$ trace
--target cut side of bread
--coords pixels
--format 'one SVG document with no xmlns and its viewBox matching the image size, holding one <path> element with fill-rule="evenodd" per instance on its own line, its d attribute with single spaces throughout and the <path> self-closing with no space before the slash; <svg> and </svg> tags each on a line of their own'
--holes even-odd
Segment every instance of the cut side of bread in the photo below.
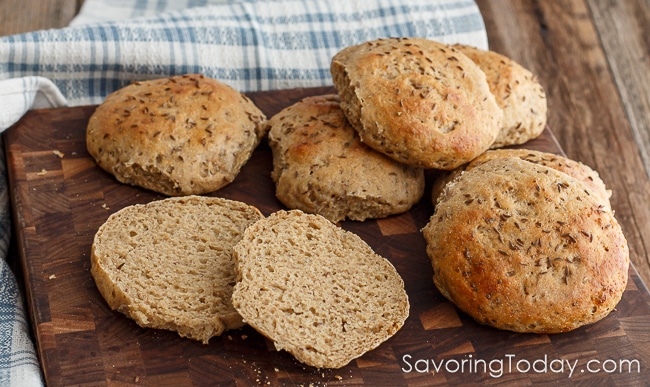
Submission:
<svg viewBox="0 0 650 387">
<path fill-rule="evenodd" d="M 207 343 L 211 337 L 219 335 L 225 330 L 243 327 L 242 319 L 231 304 L 232 289 L 235 279 L 231 249 L 241 238 L 246 227 L 264 217 L 257 208 L 243 203 L 215 197 L 187 196 L 156 201 L 141 205 L 129 206 L 113 214 L 99 229 L 94 238 L 91 256 L 91 273 L 100 292 L 112 309 L 121 312 L 143 327 L 176 331 L 181 336 Z"/>
<path fill-rule="evenodd" d="M 409 313 L 409 303 L 402 278 L 388 260 L 378 255 L 357 235 L 339 228 L 322 216 L 305 213 L 299 210 L 277 212 L 247 228 L 241 242 L 235 247 L 234 254 L 237 279 L 232 298 L 234 306 L 249 325 L 274 342 L 276 349 L 289 351 L 298 361 L 319 368 L 340 368 L 393 336 L 403 325 Z"/>
</svg>

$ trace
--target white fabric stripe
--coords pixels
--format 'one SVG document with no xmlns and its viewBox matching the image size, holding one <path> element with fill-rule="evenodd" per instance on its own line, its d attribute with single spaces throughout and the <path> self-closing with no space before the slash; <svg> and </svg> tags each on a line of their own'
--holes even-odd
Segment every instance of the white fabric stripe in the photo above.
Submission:
<svg viewBox="0 0 650 387">
<path fill-rule="evenodd" d="M 0 107 L 0 129 L 4 129 L 10 126 L 14 123 L 30 108 L 47 108 L 59 106 L 64 106 L 68 103 L 57 88 L 50 80 L 40 77 L 23 77 L 2 81 L 2 87 L 0 87 Z"/>
</svg>

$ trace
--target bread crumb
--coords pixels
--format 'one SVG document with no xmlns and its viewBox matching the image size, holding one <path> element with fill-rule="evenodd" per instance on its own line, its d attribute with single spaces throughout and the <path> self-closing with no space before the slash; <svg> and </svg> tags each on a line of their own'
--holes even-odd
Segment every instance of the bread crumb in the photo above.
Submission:
<svg viewBox="0 0 650 387">
<path fill-rule="evenodd" d="M 105 202 L 101 207 L 106 210 L 110 210 L 110 209 Z"/>
<path fill-rule="evenodd" d="M 51 275 L 47 278 L 50 280 L 56 279 L 56 275 L 54 274 Z"/>
<path fill-rule="evenodd" d="M 53 152 L 52 153 L 58 157 L 63 159 L 64 155 L 61 151 L 57 150 L 53 150 Z"/>
<path fill-rule="evenodd" d="M 41 171 L 37 173 L 38 176 L 42 176 L 46 175 L 48 171 L 45 169 L 41 169 Z"/>
<path fill-rule="evenodd" d="M 246 335 L 241 335 L 241 339 L 244 340 L 245 340 L 249 337 Z"/>
</svg>

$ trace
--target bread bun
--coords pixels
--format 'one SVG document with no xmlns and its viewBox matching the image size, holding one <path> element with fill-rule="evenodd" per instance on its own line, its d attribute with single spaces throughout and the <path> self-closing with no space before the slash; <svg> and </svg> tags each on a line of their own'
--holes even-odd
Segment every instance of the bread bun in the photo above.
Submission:
<svg viewBox="0 0 650 387">
<path fill-rule="evenodd" d="M 472 60 L 454 48 L 435 41 L 419 38 L 391 38 L 371 41 L 343 49 L 334 56 L 331 63 L 331 71 L 334 83 L 341 98 L 341 106 L 351 124 L 359 133 L 364 143 L 398 161 L 418 167 L 450 170 L 471 160 L 489 148 L 497 137 L 503 113 L 490 90 L 484 73 Z"/>
<path fill-rule="evenodd" d="M 560 155 L 551 153 L 528 149 L 509 149 L 499 149 L 489 150 L 479 156 L 466 165 L 460 167 L 446 175 L 441 176 L 433 182 L 432 193 L 432 200 L 434 204 L 447 183 L 452 180 L 461 172 L 465 170 L 469 170 L 486 162 L 498 158 L 511 157 L 515 157 L 528 162 L 545 166 L 566 174 L 582 182 L 588 189 L 589 194 L 594 194 L 604 207 L 611 209 L 610 198 L 613 192 L 608 189 L 596 171 L 587 165 Z"/>
<path fill-rule="evenodd" d="M 444 188 L 433 215 L 423 231 L 434 272 L 434 283 L 442 294 L 479 323 L 517 332 L 552 333 L 566 332 L 600 320 L 609 314 L 619 302 L 628 281 L 629 250 L 621 229 L 613 215 L 583 183 L 564 173 L 514 157 L 495 158 L 462 172 Z"/>
<path fill-rule="evenodd" d="M 213 192 L 233 181 L 264 135 L 265 116 L 247 97 L 219 81 L 199 75 L 186 75 L 133 83 L 109 95 L 102 104 L 98 106 L 88 123 L 86 136 L 88 152 L 104 170 L 114 175 L 120 182 L 140 186 L 170 196 L 178 196 Z"/>
<path fill-rule="evenodd" d="M 395 334 L 403 325 L 409 313 L 409 304 L 403 281 L 398 273 L 388 260 L 378 255 L 358 236 L 339 228 L 322 216 L 292 210 L 277 212 L 249 227 L 235 249 L 237 279 L 232 298 L 234 306 L 248 324 L 270 339 L 278 350 L 285 350 L 305 364 L 320 368 L 340 368 L 366 352 L 375 348 Z"/>
<path fill-rule="evenodd" d="M 276 195 L 281 202 L 291 209 L 296 209 L 324 216 L 334 223 L 347 219 L 362 221 L 369 218 L 379 218 L 408 211 L 422 197 L 424 190 L 424 171 L 398 162 L 370 148 L 361 142 L 357 133 L 349 124 L 340 108 L 338 95 L 325 95 L 307 98 L 284 109 L 269 120 L 269 141 L 273 154 L 273 168 L 272 177 L 276 186 Z"/>
<path fill-rule="evenodd" d="M 457 44 L 453 46 L 467 56 L 478 65 L 485 74 L 491 91 L 494 95 L 497 103 L 503 110 L 503 117 L 499 133 L 491 148 L 497 148 L 509 145 L 522 144 L 539 136 L 545 128 L 547 119 L 547 101 L 545 91 L 538 79 L 532 72 L 513 60 L 503 55 L 493 51 L 483 50 L 470 46 Z"/>
<path fill-rule="evenodd" d="M 110 216 L 97 232 L 92 243 L 91 262 L 91 273 L 99 290 L 111 309 L 119 311 L 135 321 L 139 326 L 176 331 L 181 336 L 207 343 L 211 337 L 219 335 L 225 330 L 243 327 L 242 319 L 232 306 L 231 295 L 235 279 L 232 249 L 241 238 L 246 227 L 263 217 L 256 208 L 240 202 L 211 197 L 188 196 L 155 201 L 145 204 L 126 207 Z"/>
</svg>

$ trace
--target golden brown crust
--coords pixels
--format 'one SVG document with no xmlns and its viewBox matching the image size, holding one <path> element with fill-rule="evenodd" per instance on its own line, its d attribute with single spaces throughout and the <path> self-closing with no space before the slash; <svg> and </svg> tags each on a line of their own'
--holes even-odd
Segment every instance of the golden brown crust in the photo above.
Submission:
<svg viewBox="0 0 650 387">
<path fill-rule="evenodd" d="M 588 166 L 580 162 L 556 154 L 523 148 L 521 149 L 511 149 L 502 149 L 488 150 L 469 163 L 434 181 L 432 192 L 432 202 L 435 204 L 445 185 L 452 180 L 462 171 L 471 169 L 493 159 L 507 157 L 515 157 L 528 162 L 545 166 L 566 174 L 582 182 L 589 191 L 589 193 L 595 195 L 607 209 L 611 209 L 610 198 L 613 192 L 608 189 L 597 172 Z"/>
<path fill-rule="evenodd" d="M 465 169 L 470 169 L 490 160 L 503 157 L 516 157 L 529 162 L 545 166 L 566 174 L 582 182 L 588 188 L 590 193 L 596 195 L 599 201 L 609 209 L 611 208 L 610 199 L 612 192 L 608 189 L 596 171 L 590 167 L 582 163 L 563 156 L 541 151 L 521 148 L 523 149 L 502 149 L 490 150 L 482 154 L 467 165 Z"/>
<path fill-rule="evenodd" d="M 463 172 L 444 189 L 434 213 L 423 232 L 434 270 L 434 283 L 441 293 L 478 322 L 499 328 L 520 332 L 552 333 L 565 332 L 602 319 L 614 309 L 626 287 L 629 264 L 629 250 L 621 229 L 611 211 L 605 208 L 596 197 L 585 192 L 584 184 L 565 174 L 544 166 L 513 158 L 497 158 Z"/>
<path fill-rule="evenodd" d="M 546 126 L 547 114 L 547 101 L 544 89 L 535 75 L 527 69 L 511 59 L 494 51 L 484 50 L 464 45 L 454 45 L 454 47 L 462 52 L 478 65 L 485 74 L 491 91 L 494 95 L 497 103 L 503 110 L 503 118 L 499 133 L 491 148 L 495 148 L 517 144 L 522 144 L 539 136 Z"/>
<path fill-rule="evenodd" d="M 322 215 L 334 223 L 346 219 L 361 221 L 370 218 L 378 218 L 407 211 L 421 198 L 424 190 L 424 170 L 397 162 L 363 144 L 356 132 L 347 121 L 340 108 L 338 95 L 325 95 L 307 98 L 283 110 L 269 120 L 269 143 L 272 149 L 274 166 L 272 176 L 276 186 L 276 197 L 289 208 Z"/>
<path fill-rule="evenodd" d="M 331 65 L 331 71 L 335 85 L 341 97 L 341 105 L 349 121 L 360 134 L 363 141 L 375 149 L 401 162 L 423 168 L 452 169 L 471 160 L 490 147 L 497 136 L 503 111 L 497 106 L 483 73 L 478 66 L 463 54 L 452 47 L 434 41 L 417 38 L 395 38 L 377 40 L 345 48 L 334 56 Z"/>
<path fill-rule="evenodd" d="M 264 115 L 247 97 L 221 82 L 199 75 L 193 74 L 133 83 L 109 95 L 90 118 L 87 129 L 87 149 L 99 166 L 116 177 L 120 182 L 136 185 L 171 196 L 208 193 L 216 190 L 231 182 L 248 159 L 264 134 Z"/>
</svg>

